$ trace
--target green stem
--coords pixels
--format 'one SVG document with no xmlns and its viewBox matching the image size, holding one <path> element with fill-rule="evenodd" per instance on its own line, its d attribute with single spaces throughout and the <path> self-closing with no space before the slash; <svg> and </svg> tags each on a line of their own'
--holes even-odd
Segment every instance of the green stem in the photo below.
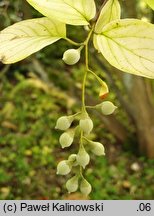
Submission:
<svg viewBox="0 0 154 216">
<path fill-rule="evenodd" d="M 81 165 L 80 168 L 80 175 L 83 179 L 83 169 Z"/>
<path fill-rule="evenodd" d="M 91 109 L 95 109 L 96 108 L 96 104 L 95 106 L 86 106 L 86 108 Z"/>
<path fill-rule="evenodd" d="M 81 129 L 80 142 L 80 148 L 79 146 L 80 150 L 83 146 L 83 131 Z M 81 165 L 79 168 L 79 173 L 81 177 L 83 176 L 82 171 L 83 173 L 83 169 Z"/>
<path fill-rule="evenodd" d="M 64 37 L 65 40 L 75 46 L 83 46 L 85 44 L 83 43 L 78 43 L 66 37 L 65 39 Z"/>
<path fill-rule="evenodd" d="M 82 112 L 86 112 L 85 99 L 85 89 L 87 74 L 87 70 L 86 70 L 84 75 L 82 87 Z"/>
<path fill-rule="evenodd" d="M 95 77 L 100 84 L 101 86 L 102 84 L 102 79 L 98 76 L 91 70 L 87 70 L 94 76 L 95 76 Z"/>
<path fill-rule="evenodd" d="M 83 136 L 83 131 L 81 129 L 80 142 L 80 149 L 83 145 L 83 140 L 82 142 Z"/>
<path fill-rule="evenodd" d="M 82 138 L 86 140 L 87 142 L 91 142 L 91 140 L 90 140 L 84 136 Z"/>
<path fill-rule="evenodd" d="M 86 112 L 85 99 L 85 88 L 86 84 L 87 74 L 89 70 L 89 60 L 88 49 L 89 41 L 93 32 L 94 26 L 93 26 L 89 33 L 87 38 L 84 43 L 85 47 L 85 60 L 86 68 L 83 79 L 82 88 L 82 112 Z"/>
<path fill-rule="evenodd" d="M 76 113 L 70 116 L 75 117 L 81 114 L 81 112 L 78 112 Z"/>
</svg>

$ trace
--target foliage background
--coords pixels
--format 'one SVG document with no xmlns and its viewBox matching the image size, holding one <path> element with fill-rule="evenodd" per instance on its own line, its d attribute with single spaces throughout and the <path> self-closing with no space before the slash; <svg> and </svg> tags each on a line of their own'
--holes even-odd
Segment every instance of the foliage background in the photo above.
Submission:
<svg viewBox="0 0 154 216">
<path fill-rule="evenodd" d="M 64 41 L 60 41 L 55 44 L 46 48 L 21 62 L 11 65 L 4 65 L 0 64 L 0 199 L 86 199 L 79 193 L 68 195 L 65 186 L 65 182 L 68 177 L 61 177 L 56 175 L 56 166 L 59 161 L 67 157 L 70 152 L 74 153 L 77 149 L 76 145 L 66 150 L 61 150 L 58 140 L 60 133 L 54 129 L 56 120 L 60 116 L 77 112 L 80 107 L 81 87 L 82 76 L 84 69 L 84 60 L 74 67 L 66 66 L 61 60 L 63 52 L 72 46 Z M 96 139 L 104 144 L 107 152 L 106 157 L 96 157 L 92 156 L 91 162 L 86 172 L 86 177 L 93 186 L 93 190 L 88 199 L 154 199 L 154 159 L 140 151 L 140 138 L 137 134 L 136 124 L 128 113 L 130 101 L 125 90 L 135 76 L 127 75 L 113 69 L 99 57 L 97 59 L 95 51 L 91 47 L 90 59 L 90 63 L 97 74 L 98 74 L 109 83 L 110 89 L 110 94 L 108 99 L 114 102 L 119 108 L 114 115 L 108 117 L 104 117 L 99 113 L 94 111 L 90 113 L 94 121 L 95 126 L 93 131 L 92 138 Z M 23 1 L 17 0 L 0 0 L 0 30 L 7 26 L 23 19 L 34 17 L 39 17 L 40 15 Z M 123 8 L 122 13 L 123 17 L 136 17 L 149 20 L 153 23 L 154 17 L 153 12 L 141 1 L 132 1 L 120 1 Z M 93 104 L 101 102 L 98 96 L 99 88 L 93 77 L 89 76 L 87 84 L 87 92 L 86 99 L 88 104 Z M 78 41 L 83 41 L 86 36 L 86 31 L 81 27 L 75 27 L 68 26 L 68 33 L 69 37 Z M 153 101 L 154 82 L 150 80 L 144 79 L 150 88 L 151 97 Z M 98 6 L 103 2 L 101 1 L 96 1 Z M 131 95 L 135 95 L 132 89 Z M 153 117 L 153 111 L 149 114 Z"/>
</svg>

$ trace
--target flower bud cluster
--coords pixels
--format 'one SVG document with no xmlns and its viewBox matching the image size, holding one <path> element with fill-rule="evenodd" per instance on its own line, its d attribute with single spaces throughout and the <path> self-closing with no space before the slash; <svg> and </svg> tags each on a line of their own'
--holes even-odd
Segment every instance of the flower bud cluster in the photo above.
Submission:
<svg viewBox="0 0 154 216">
<path fill-rule="evenodd" d="M 77 128 L 81 131 L 83 131 L 84 135 L 89 135 L 93 128 L 93 121 L 92 121 L 87 113 L 82 113 L 80 118 L 78 127 L 77 127 L 74 129 L 70 129 L 72 123 L 77 115 L 77 114 L 69 116 L 63 116 L 59 118 L 58 119 L 56 123 L 55 129 L 58 129 L 66 132 L 62 133 L 59 139 L 59 142 L 62 148 L 70 147 L 72 144 L 75 136 L 75 132 Z"/>
<path fill-rule="evenodd" d="M 92 141 L 86 138 L 91 132 L 93 128 L 93 122 L 86 111 L 81 113 L 79 113 L 79 119 L 79 123 L 75 129 L 71 128 L 70 128 L 72 123 L 75 119 L 75 118 L 78 114 L 73 115 L 69 116 L 63 116 L 58 119 L 56 125 L 55 129 L 59 129 L 64 131 L 61 135 L 59 139 L 59 142 L 62 148 L 66 148 L 71 146 L 73 142 L 76 135 L 76 131 L 80 132 L 80 146 L 77 154 L 71 154 L 68 158 L 67 160 L 63 160 L 58 163 L 57 168 L 57 174 L 60 175 L 65 175 L 69 174 L 72 170 L 73 168 L 73 172 L 77 170 L 78 170 L 77 174 L 75 175 L 66 182 L 66 187 L 69 193 L 77 191 L 79 187 L 81 192 L 85 195 L 87 196 L 91 191 L 91 186 L 88 181 L 84 178 L 83 177 L 82 172 L 89 163 L 90 161 L 90 156 L 85 148 L 87 142 L 91 152 L 96 155 L 99 156 L 105 155 L 105 152 L 104 147 L 101 143 Z M 80 188 L 79 185 L 79 179 L 81 179 L 80 186 Z"/>
<path fill-rule="evenodd" d="M 80 133 L 79 149 L 77 154 L 71 154 L 67 160 L 60 161 L 57 166 L 57 175 L 66 175 L 70 173 L 74 168 L 73 172 L 77 171 L 75 175 L 69 179 L 66 183 L 66 187 L 69 193 L 77 191 L 79 187 L 81 192 L 82 193 L 87 196 L 92 190 L 90 183 L 84 178 L 82 173 L 90 161 L 90 156 L 87 151 L 88 147 L 91 152 L 97 156 L 105 156 L 105 151 L 104 146 L 100 142 L 89 140 L 89 136 L 93 129 L 93 122 L 86 111 L 86 108 L 95 108 L 101 111 L 103 115 L 111 115 L 115 111 L 117 107 L 113 103 L 109 101 L 105 101 L 95 106 L 85 106 L 85 100 L 82 96 L 83 107 L 82 105 L 82 112 L 74 115 L 68 116 L 63 116 L 58 119 L 55 128 L 64 131 L 59 138 L 59 142 L 62 148 L 62 149 L 70 147 L 73 143 L 75 137 Z M 81 46 L 77 49 L 69 49 L 64 52 L 62 60 L 68 65 L 73 65 L 77 63 L 80 59 L 81 51 L 84 47 L 85 43 L 77 45 Z M 100 84 L 101 88 L 99 93 L 99 97 L 104 100 L 108 96 L 109 90 L 107 84 L 98 76 L 92 71 L 89 68 L 87 71 L 92 73 Z M 76 128 L 70 128 L 77 115 L 80 115 L 79 122 Z M 83 81 L 83 95 L 85 88 L 85 78 Z"/>
</svg>

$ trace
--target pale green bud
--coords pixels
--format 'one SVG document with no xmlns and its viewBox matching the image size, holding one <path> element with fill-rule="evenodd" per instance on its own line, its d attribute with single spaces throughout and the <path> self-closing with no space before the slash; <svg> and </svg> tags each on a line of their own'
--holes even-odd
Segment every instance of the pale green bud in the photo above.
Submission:
<svg viewBox="0 0 154 216">
<path fill-rule="evenodd" d="M 77 63 L 80 59 L 80 50 L 78 49 L 68 49 L 68 50 L 64 52 L 62 60 L 67 64 L 69 65 L 73 65 Z"/>
<path fill-rule="evenodd" d="M 91 185 L 90 184 L 86 179 L 82 179 L 80 186 L 80 189 L 81 193 L 82 193 L 87 196 L 88 195 L 89 195 L 92 189 Z"/>
<path fill-rule="evenodd" d="M 78 187 L 78 176 L 76 175 L 74 176 L 66 182 L 66 187 L 69 193 L 77 191 Z"/>
<path fill-rule="evenodd" d="M 77 155 L 75 154 L 71 154 L 68 158 L 68 160 L 72 166 L 77 166 L 78 164 L 77 160 L 76 162 Z"/>
<path fill-rule="evenodd" d="M 103 145 L 99 142 L 95 142 L 91 141 L 90 143 L 91 147 L 91 151 L 96 155 L 98 156 L 105 155 L 105 150 Z"/>
<path fill-rule="evenodd" d="M 90 160 L 90 157 L 88 153 L 86 152 L 84 147 L 82 145 L 82 148 L 81 146 L 77 155 L 76 159 L 79 165 L 83 167 L 83 168 L 87 167 L 85 166 L 88 165 Z"/>
<path fill-rule="evenodd" d="M 104 101 L 106 102 L 102 102 L 101 105 L 101 110 L 104 115 L 109 115 L 113 113 L 117 107 L 111 102 L 109 101 Z"/>
<path fill-rule="evenodd" d="M 71 146 L 71 145 L 73 142 L 74 137 L 74 133 L 70 131 L 69 132 L 65 132 L 60 136 L 59 141 L 62 147 L 63 148 Z"/>
<path fill-rule="evenodd" d="M 80 128 L 82 129 L 85 134 L 88 134 L 92 131 L 93 127 L 93 122 L 89 117 L 89 116 L 86 117 L 81 119 L 79 123 Z"/>
<path fill-rule="evenodd" d="M 68 161 L 73 162 L 76 160 L 76 156 L 78 156 L 76 154 L 72 154 L 68 157 Z"/>
<path fill-rule="evenodd" d="M 63 130 L 67 130 L 71 125 L 74 119 L 74 117 L 72 116 L 63 116 L 59 118 L 58 119 L 56 123 L 55 129 Z"/>
<path fill-rule="evenodd" d="M 64 160 L 60 162 L 59 163 L 57 166 L 57 174 L 60 175 L 68 175 L 66 174 L 70 173 L 71 169 L 71 165 L 69 164 L 67 160 Z"/>
</svg>

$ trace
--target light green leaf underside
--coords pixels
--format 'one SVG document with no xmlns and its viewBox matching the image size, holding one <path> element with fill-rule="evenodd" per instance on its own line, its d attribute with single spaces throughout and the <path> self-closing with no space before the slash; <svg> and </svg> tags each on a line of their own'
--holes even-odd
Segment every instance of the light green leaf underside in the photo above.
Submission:
<svg viewBox="0 0 154 216">
<path fill-rule="evenodd" d="M 101 35 L 97 35 L 97 43 L 101 52 L 108 62 L 115 67 L 125 72 L 150 78 L 154 78 L 154 25 L 135 19 L 125 19 L 121 20 L 117 20 L 110 23 L 105 26 Z"/>
<path fill-rule="evenodd" d="M 8 64 L 17 62 L 38 51 L 46 46 L 51 44 L 62 38 L 66 38 L 66 31 L 65 24 L 62 23 L 58 21 L 47 19 L 49 18 L 43 17 L 45 18 L 29 19 L 31 20 L 22 21 L 13 25 L 8 27 L 2 31 L 0 33 L 0 59 L 4 64 Z"/>
<path fill-rule="evenodd" d="M 67 24 L 76 25 L 88 25 L 90 20 L 95 16 L 96 12 L 96 8 L 94 0 L 28 0 L 26 1 L 30 4 L 37 10 L 45 16 L 46 16 L 49 18 L 53 18 L 58 20 Z"/>
<path fill-rule="evenodd" d="M 109 0 L 102 9 L 97 22 L 95 28 L 95 32 L 97 33 L 101 33 L 104 26 L 105 25 L 110 22 L 117 19 L 120 19 L 121 13 L 121 8 L 118 0 Z"/>
<path fill-rule="evenodd" d="M 145 0 L 145 1 L 154 11 L 154 0 Z"/>
<path fill-rule="evenodd" d="M 95 48 L 98 52 L 99 53 L 100 52 L 99 49 L 97 42 L 97 35 L 95 33 L 93 36 L 93 44 Z"/>
</svg>

